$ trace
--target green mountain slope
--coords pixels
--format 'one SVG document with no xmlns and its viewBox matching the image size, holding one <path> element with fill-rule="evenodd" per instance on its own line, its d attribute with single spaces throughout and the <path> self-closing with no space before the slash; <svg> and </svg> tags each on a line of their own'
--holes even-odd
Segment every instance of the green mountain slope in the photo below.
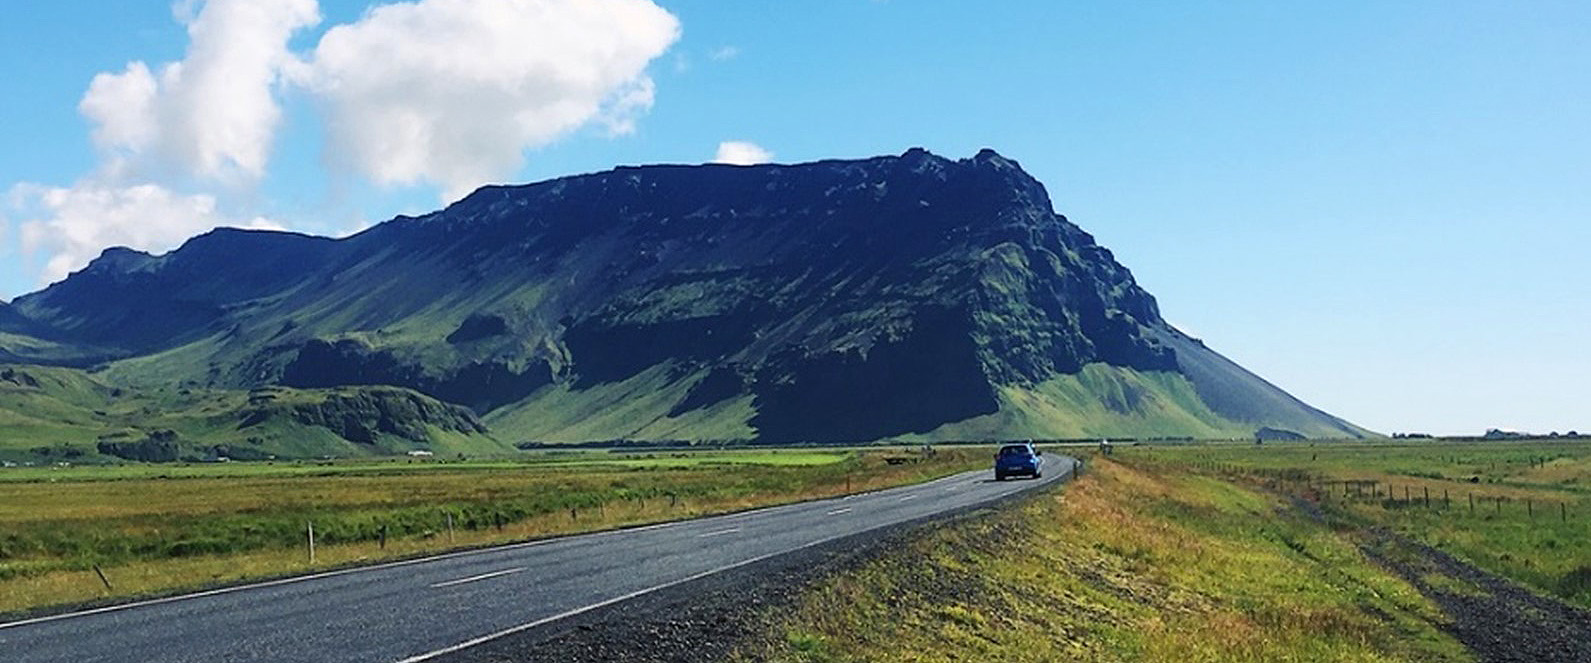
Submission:
<svg viewBox="0 0 1591 663">
<path fill-rule="evenodd" d="M 295 457 L 392 455 L 418 449 L 440 454 L 503 454 L 513 448 L 494 438 L 472 412 L 409 390 L 391 387 L 352 387 L 306 391 L 271 386 L 250 391 L 177 389 L 144 391 L 108 386 L 81 369 L 0 364 L 0 459 L 19 461 L 70 461 L 99 458 L 153 461 Z"/>
<path fill-rule="evenodd" d="M 60 284 L 13 301 L 16 333 L 58 344 L 54 356 L 94 357 L 96 380 L 129 390 L 242 393 L 265 386 L 320 390 L 391 385 L 471 409 L 504 441 L 719 440 L 850 442 L 895 437 L 1247 436 L 1263 426 L 1325 437 L 1356 437 L 1365 431 L 1309 407 L 1174 330 L 1110 252 L 1054 211 L 1045 189 L 1013 162 L 989 151 L 957 161 L 914 150 L 899 156 L 793 165 L 641 166 L 514 187 L 487 187 L 438 213 L 396 219 L 340 241 L 286 233 L 217 230 L 160 257 L 114 249 Z"/>
</svg>

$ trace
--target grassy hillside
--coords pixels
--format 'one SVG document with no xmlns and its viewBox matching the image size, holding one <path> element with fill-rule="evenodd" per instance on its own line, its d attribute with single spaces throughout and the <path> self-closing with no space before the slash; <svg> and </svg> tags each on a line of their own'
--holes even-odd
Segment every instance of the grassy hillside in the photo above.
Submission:
<svg viewBox="0 0 1591 663">
<path fill-rule="evenodd" d="M 1176 353 L 1179 370 L 1193 385 L 1198 399 L 1211 410 L 1231 420 L 1245 423 L 1251 430 L 1266 426 L 1290 430 L 1318 438 L 1350 438 L 1377 437 L 1375 433 L 1310 406 L 1209 348 L 1202 342 L 1168 326 L 1151 329 L 1153 337 Z"/>
<path fill-rule="evenodd" d="M 1250 439 L 1261 425 L 1292 426 L 1288 429 L 1314 439 L 1335 439 L 1364 436 L 1368 431 L 1284 407 L 1274 409 L 1270 418 L 1249 422 L 1212 408 L 1190 377 L 1170 371 L 1143 371 L 1097 363 L 1088 365 L 1075 374 L 1057 376 L 1037 384 L 1003 386 L 999 389 L 1000 407 L 999 412 L 946 425 L 927 434 L 904 437 L 925 440 L 1133 438 L 1184 437 L 1191 439 Z"/>
<path fill-rule="evenodd" d="M 469 412 L 408 390 L 389 387 L 351 387 L 317 390 L 274 388 L 249 391 L 178 388 L 138 390 L 109 386 L 84 371 L 65 368 L 0 364 L 0 459 L 12 462 L 100 462 L 116 460 L 163 461 L 225 457 L 242 460 L 293 457 L 388 455 L 421 448 L 440 454 L 501 454 L 513 452 L 512 446 L 493 438 Z"/>
<path fill-rule="evenodd" d="M 424 423 L 430 417 L 469 416 L 401 387 L 360 386 L 305 390 L 276 387 L 252 390 L 111 387 L 97 377 L 76 369 L 10 366 L 11 381 L 0 376 L 0 457 L 16 460 L 85 460 L 100 456 L 100 443 L 138 444 L 154 431 L 173 431 L 184 458 L 224 455 L 236 459 L 368 456 L 424 449 L 443 454 L 501 454 L 520 442 L 581 442 L 610 439 L 741 441 L 755 440 L 756 398 L 743 394 L 699 408 L 680 408 L 679 403 L 711 376 L 707 370 L 684 375 L 675 365 L 664 363 L 624 380 L 581 387 L 569 384 L 548 385 L 481 418 L 487 429 L 463 431 Z M 1254 423 L 1233 420 L 1211 410 L 1187 376 L 1091 363 L 1074 375 L 1060 375 L 1038 384 L 1001 386 L 997 392 L 999 411 L 893 439 L 918 441 L 1151 437 L 1162 433 L 1206 439 L 1245 439 L 1254 435 Z M 332 399 L 345 405 L 368 393 L 389 401 L 425 403 L 425 413 L 410 407 L 402 417 L 420 419 L 422 428 L 408 431 L 372 430 L 365 437 L 328 423 L 328 416 L 303 416 Z M 1313 437 L 1340 437 L 1345 433 L 1329 425 L 1299 426 L 1297 432 Z M 168 356 L 129 360 L 155 368 L 172 365 Z M 372 427 L 381 415 L 372 410 L 364 415 Z"/>
<path fill-rule="evenodd" d="M 1144 372 L 1092 363 L 1076 374 L 1059 376 L 1034 385 L 1006 386 L 1000 389 L 1001 408 L 998 413 L 947 425 L 922 438 L 927 439 L 1008 439 L 1026 437 L 1041 439 L 1069 439 L 1148 436 L 1160 431 L 1200 438 L 1240 438 L 1252 435 L 1252 429 L 1211 412 L 1194 393 L 1193 387 L 1182 375 L 1166 372 Z"/>
<path fill-rule="evenodd" d="M 501 408 L 484 418 L 496 435 L 513 441 L 566 442 L 617 439 L 715 441 L 747 441 L 755 438 L 755 432 L 748 424 L 754 413 L 749 395 L 720 402 L 707 408 L 675 413 L 674 408 L 705 375 L 690 379 L 679 379 L 673 366 L 653 367 L 626 380 L 577 389 L 569 385 L 554 385 L 538 391 L 524 400 Z"/>
</svg>

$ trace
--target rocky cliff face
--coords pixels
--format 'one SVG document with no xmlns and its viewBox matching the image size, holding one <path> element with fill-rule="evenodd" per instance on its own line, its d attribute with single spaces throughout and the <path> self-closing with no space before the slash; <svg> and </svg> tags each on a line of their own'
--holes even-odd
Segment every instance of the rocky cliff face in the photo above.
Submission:
<svg viewBox="0 0 1591 663">
<path fill-rule="evenodd" d="M 1180 335 L 1160 318 L 1155 302 L 1094 238 L 1055 213 L 1043 187 L 1015 163 L 989 150 L 959 161 L 913 150 L 899 156 L 782 166 L 648 166 L 512 187 L 487 187 L 434 215 L 394 220 L 345 240 L 230 230 L 202 235 L 164 257 L 114 250 L 62 283 L 14 302 L 18 313 L 57 336 L 138 359 L 112 364 L 106 378 L 131 385 L 178 378 L 197 387 L 396 385 L 471 408 L 509 439 L 744 438 L 765 441 L 858 441 L 905 435 L 933 436 L 975 430 L 1006 438 L 1074 430 L 1081 435 L 1142 425 L 1141 436 L 1251 431 L 1265 424 L 1315 434 L 1357 435 L 1360 430 L 1307 407 Z M 1133 398 L 1112 394 L 1111 421 L 1045 425 L 1055 386 L 1090 367 L 1119 372 Z M 1187 426 L 1172 417 L 1132 419 L 1140 408 L 1188 410 Z M 1255 393 L 1267 397 L 1258 409 L 1244 400 Z M 1211 402 L 1179 397 L 1183 386 Z"/>
<path fill-rule="evenodd" d="M 471 411 L 458 406 L 443 403 L 408 390 L 392 388 L 369 388 L 354 390 L 335 390 L 318 394 L 316 399 L 278 399 L 278 393 L 268 389 L 259 389 L 250 393 L 248 407 L 243 411 L 239 427 L 245 429 L 265 423 L 275 417 L 285 417 L 303 425 L 329 429 L 343 439 L 362 444 L 375 444 L 381 435 L 392 435 L 414 442 L 429 442 L 431 437 L 430 427 L 454 433 L 485 435 L 488 430 Z"/>
</svg>

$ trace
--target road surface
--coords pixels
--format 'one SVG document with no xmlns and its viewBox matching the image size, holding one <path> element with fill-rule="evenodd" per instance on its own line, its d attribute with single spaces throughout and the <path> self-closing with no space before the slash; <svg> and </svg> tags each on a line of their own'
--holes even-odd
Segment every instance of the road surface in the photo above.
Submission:
<svg viewBox="0 0 1591 663">
<path fill-rule="evenodd" d="M 989 470 L 959 474 L 923 484 L 858 495 L 625 530 L 545 540 L 223 589 L 204 593 L 0 624 L 0 658 L 17 663 L 84 663 L 103 662 L 418 663 L 656 591 L 855 534 L 983 504 L 1069 477 L 1073 459 L 1052 453 L 1043 479 L 995 482 Z"/>
</svg>

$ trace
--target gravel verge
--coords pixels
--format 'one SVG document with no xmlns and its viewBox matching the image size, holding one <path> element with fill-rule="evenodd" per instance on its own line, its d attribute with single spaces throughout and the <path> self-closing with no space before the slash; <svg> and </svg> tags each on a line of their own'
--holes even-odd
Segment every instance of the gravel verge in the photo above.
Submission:
<svg viewBox="0 0 1591 663">
<path fill-rule="evenodd" d="M 433 660 L 437 663 L 699 663 L 724 660 L 742 644 L 766 638 L 783 609 L 799 599 L 806 588 L 824 579 L 850 571 L 903 546 L 909 540 L 930 528 L 973 517 L 1044 493 L 1047 489 L 1014 495 L 995 502 L 853 535 L 661 590 L 481 644 Z"/>
<path fill-rule="evenodd" d="M 1377 529 L 1369 531 L 1370 539 L 1361 547 L 1369 557 L 1401 576 L 1438 604 L 1453 622 L 1443 627 L 1476 654 L 1481 663 L 1591 663 L 1591 612 L 1536 593 L 1516 583 L 1459 560 L 1442 551 L 1389 531 Z"/>
</svg>

